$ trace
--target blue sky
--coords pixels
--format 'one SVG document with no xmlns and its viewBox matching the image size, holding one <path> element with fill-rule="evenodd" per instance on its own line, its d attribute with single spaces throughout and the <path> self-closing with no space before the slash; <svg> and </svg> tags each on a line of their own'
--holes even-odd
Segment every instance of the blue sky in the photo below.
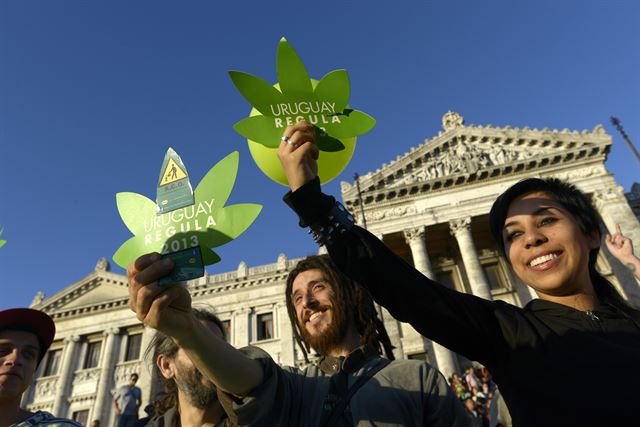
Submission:
<svg viewBox="0 0 640 427">
<path fill-rule="evenodd" d="M 155 184 L 166 148 L 173 146 L 186 164 L 195 185 L 212 165 L 234 150 L 240 151 L 240 170 L 230 203 L 250 202 L 265 205 L 262 214 L 242 237 L 217 250 L 223 261 L 207 269 L 211 273 L 232 271 L 242 260 L 253 266 L 274 262 L 280 252 L 294 258 L 317 251 L 309 236 L 296 226 L 296 218 L 280 201 L 286 189 L 265 177 L 254 164 L 244 140 L 231 127 L 251 110 L 232 84 L 226 72 L 234 68 L 276 82 L 275 57 L 278 40 L 284 35 L 299 53 L 313 77 L 318 78 L 332 70 L 346 67 L 351 77 L 351 105 L 376 117 L 378 126 L 360 138 L 352 161 L 338 178 L 326 186 L 327 191 L 339 195 L 339 182 L 375 169 L 440 131 L 441 116 L 448 110 L 460 111 L 467 123 L 590 130 L 601 122 L 615 140 L 606 165 L 627 191 L 638 180 L 639 165 L 609 121 L 611 115 L 618 116 L 637 147 L 640 140 L 640 30 L 637 25 L 640 7 L 637 1 L 513 1 L 407 2 L 305 2 L 119 1 L 83 2 L 17 1 L 0 3 L 0 225 L 8 242 L 0 251 L 0 308 L 28 305 L 39 289 L 49 296 L 90 273 L 101 256 L 109 258 L 130 235 L 116 211 L 115 193 L 129 190 L 155 198 Z"/>
</svg>

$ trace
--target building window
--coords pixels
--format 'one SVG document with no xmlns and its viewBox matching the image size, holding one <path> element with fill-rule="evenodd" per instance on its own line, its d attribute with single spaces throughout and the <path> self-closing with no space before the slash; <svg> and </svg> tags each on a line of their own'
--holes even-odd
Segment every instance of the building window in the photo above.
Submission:
<svg viewBox="0 0 640 427">
<path fill-rule="evenodd" d="M 87 409 L 88 410 L 74 411 L 72 414 L 72 419 L 77 422 L 83 425 L 87 425 L 88 424 L 88 420 L 89 410 Z"/>
<path fill-rule="evenodd" d="M 273 313 L 265 313 L 257 315 L 257 340 L 265 340 L 270 339 L 274 337 L 273 330 Z"/>
<path fill-rule="evenodd" d="M 231 343 L 231 321 L 229 320 L 223 320 L 222 322 L 221 320 L 222 326 L 222 331 L 224 335 L 226 340 Z"/>
<path fill-rule="evenodd" d="M 419 352 L 421 353 L 408 354 L 407 357 L 408 359 L 413 360 L 417 360 L 429 362 L 429 357 L 427 352 Z"/>
<path fill-rule="evenodd" d="M 60 348 L 56 350 L 52 350 L 48 351 L 43 376 L 48 376 L 57 375 L 58 373 L 60 362 L 62 352 Z"/>
<path fill-rule="evenodd" d="M 128 336 L 126 349 L 124 361 L 138 360 L 140 357 L 140 353 L 142 337 L 142 334 L 134 334 Z"/>
<path fill-rule="evenodd" d="M 87 350 L 86 354 L 83 368 L 86 369 L 94 368 L 98 366 L 99 362 L 101 347 L 101 341 L 95 342 L 89 342 L 87 346 Z"/>
<path fill-rule="evenodd" d="M 509 289 L 508 283 L 502 270 L 498 262 L 487 264 L 482 266 L 492 291 Z"/>
<path fill-rule="evenodd" d="M 449 270 L 450 271 L 441 271 L 436 273 L 435 281 L 441 284 L 450 289 L 455 290 L 456 290 L 455 282 L 453 276 L 453 271 Z"/>
</svg>

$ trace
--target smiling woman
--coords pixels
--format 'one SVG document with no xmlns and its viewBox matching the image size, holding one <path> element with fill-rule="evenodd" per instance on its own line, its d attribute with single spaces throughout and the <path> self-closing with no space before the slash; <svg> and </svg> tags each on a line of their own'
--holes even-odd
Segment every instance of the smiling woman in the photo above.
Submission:
<svg viewBox="0 0 640 427">
<path fill-rule="evenodd" d="M 640 359 L 640 312 L 627 304 L 614 288 L 595 268 L 601 237 L 599 216 L 587 197 L 573 186 L 556 179 L 527 179 L 516 184 L 498 198 L 491 209 L 490 226 L 499 248 L 518 277 L 535 291 L 538 297 L 522 308 L 453 290 L 429 279 L 396 255 L 371 233 L 359 227 L 334 198 L 321 193 L 319 181 L 313 174 L 313 150 L 310 144 L 301 144 L 299 148 L 281 147 L 280 158 L 292 190 L 284 199 L 299 215 L 301 225 L 310 227 L 315 239 L 326 246 L 332 260 L 342 272 L 368 289 L 375 300 L 387 309 L 397 320 L 410 323 L 421 334 L 470 359 L 481 362 L 491 372 L 510 410 L 515 426 L 567 426 L 637 425 L 635 386 L 640 380 L 640 372 L 635 367 Z M 606 393 L 566 393 L 567 390 L 598 390 Z"/>
<path fill-rule="evenodd" d="M 584 311 L 592 310 L 598 303 L 609 303 L 626 310 L 631 309 L 614 288 L 596 269 L 601 237 L 600 225 L 602 221 L 587 197 L 574 186 L 557 179 L 527 179 L 516 184 L 502 194 L 493 205 L 490 215 L 491 230 L 500 250 L 521 280 L 534 289 L 540 299 L 557 302 Z"/>
</svg>

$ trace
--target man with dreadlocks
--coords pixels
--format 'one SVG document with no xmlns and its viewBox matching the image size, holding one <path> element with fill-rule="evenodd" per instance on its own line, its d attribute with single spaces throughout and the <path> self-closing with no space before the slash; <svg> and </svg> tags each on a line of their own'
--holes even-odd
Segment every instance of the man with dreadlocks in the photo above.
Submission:
<svg viewBox="0 0 640 427">
<path fill-rule="evenodd" d="M 162 383 L 166 392 L 165 396 L 154 403 L 155 415 L 146 426 L 151 427 L 209 426 L 221 427 L 229 425 L 227 416 L 217 397 L 217 391 L 215 385 L 201 374 L 183 350 L 169 336 L 157 331 L 155 336 L 145 351 L 145 360 L 151 359 L 156 376 Z M 203 326 L 209 329 L 213 334 L 221 339 L 226 340 L 223 326 L 218 317 L 209 311 L 201 309 L 193 309 L 193 314 Z"/>
<path fill-rule="evenodd" d="M 340 273 L 327 256 L 314 256 L 301 261 L 289 275 L 286 288 L 287 305 L 295 336 L 305 355 L 313 348 L 319 355 L 319 362 L 302 369 L 278 366 L 265 351 L 255 347 L 236 350 L 200 322 L 194 314 L 188 290 L 179 286 L 160 287 L 156 280 L 172 271 L 173 265 L 171 259 L 162 259 L 158 253 L 139 257 L 128 269 L 131 308 L 142 322 L 170 336 L 202 373 L 217 386 L 221 401 L 235 424 L 274 426 L 359 426 L 370 425 L 403 426 L 469 426 L 470 419 L 441 374 L 427 363 L 415 360 L 393 360 L 392 348 L 382 322 L 378 319 L 372 300 L 366 290 Z M 379 357 L 383 347 L 388 359 Z"/>
</svg>

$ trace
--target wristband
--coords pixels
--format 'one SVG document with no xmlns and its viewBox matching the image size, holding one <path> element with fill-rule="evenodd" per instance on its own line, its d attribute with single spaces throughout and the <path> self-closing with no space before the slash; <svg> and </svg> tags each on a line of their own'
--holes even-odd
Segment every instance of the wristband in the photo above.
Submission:
<svg viewBox="0 0 640 427">
<path fill-rule="evenodd" d="M 328 216 L 310 225 L 309 233 L 311 234 L 315 242 L 320 245 L 323 246 L 329 243 L 333 243 L 339 236 L 347 231 L 351 230 L 355 222 L 354 218 L 340 202 L 336 201 L 327 215 Z"/>
</svg>

